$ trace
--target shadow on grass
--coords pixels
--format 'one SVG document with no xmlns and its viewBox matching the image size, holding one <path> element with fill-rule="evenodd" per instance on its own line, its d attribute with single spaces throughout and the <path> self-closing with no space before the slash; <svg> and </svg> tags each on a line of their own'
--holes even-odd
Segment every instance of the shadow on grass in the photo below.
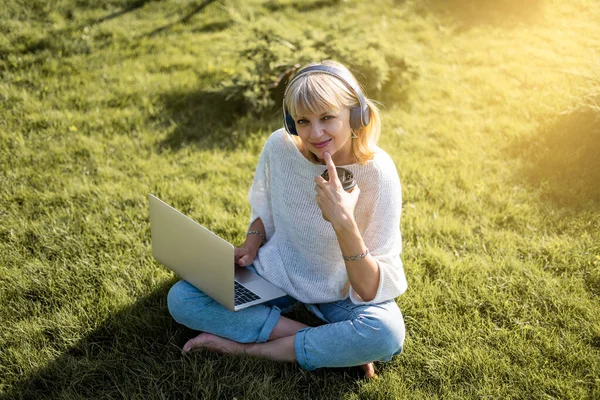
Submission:
<svg viewBox="0 0 600 400">
<path fill-rule="evenodd" d="M 122 10 L 112 13 L 93 21 L 93 24 L 99 24 L 116 18 L 126 14 L 137 10 L 141 8 L 146 4 L 156 0 L 133 0 L 125 6 Z"/>
<path fill-rule="evenodd" d="M 426 0 L 420 4 L 421 12 L 427 12 L 424 10 L 429 10 L 447 15 L 453 18 L 459 25 L 459 30 L 468 30 L 471 28 L 482 25 L 492 25 L 500 27 L 511 27 L 521 23 L 533 22 L 539 14 L 545 0 Z"/>
<path fill-rule="evenodd" d="M 154 293 L 111 317 L 100 327 L 69 349 L 48 365 L 28 376 L 24 376 L 5 394 L 7 399 L 30 399 L 77 396 L 84 398 L 106 397 L 125 398 L 134 391 L 139 389 L 137 385 L 144 381 L 152 380 L 151 375 L 144 374 L 139 369 L 147 368 L 149 372 L 157 368 L 159 359 L 167 360 L 172 359 L 177 335 L 181 336 L 181 330 L 172 323 L 166 309 L 166 294 L 169 286 L 164 285 Z M 132 387 L 131 382 L 136 382 Z"/>
<path fill-rule="evenodd" d="M 197 4 L 193 4 L 188 12 L 182 17 L 177 21 L 158 28 L 147 34 L 146 36 L 154 36 L 163 32 L 179 24 L 186 23 L 190 21 L 194 16 L 204 10 L 208 5 L 212 4 L 215 0 L 205 0 Z"/>
<path fill-rule="evenodd" d="M 49 32 L 46 36 L 31 43 L 24 47 L 23 53 L 39 53 L 46 50 L 51 51 L 54 55 L 67 56 L 79 54 L 88 54 L 92 52 L 94 47 L 90 41 L 83 38 L 81 34 L 88 27 L 101 24 L 105 22 L 125 15 L 143 8 L 146 4 L 155 0 L 133 0 L 125 5 L 123 9 L 99 18 L 95 20 L 91 20 L 68 26 L 64 28 Z M 100 48 L 103 48 L 109 45 L 111 41 L 110 35 L 101 35 L 100 37 L 96 37 L 94 45 Z M 67 18 L 71 20 L 74 18 L 74 13 L 71 9 L 67 14 Z"/>
<path fill-rule="evenodd" d="M 342 4 L 343 0 L 322 0 L 306 1 L 308 0 L 297 1 L 283 2 L 274 0 L 270 0 L 263 6 L 272 12 L 277 12 L 283 10 L 287 8 L 291 8 L 298 12 L 309 12 L 318 10 Z"/>
<path fill-rule="evenodd" d="M 523 160 L 523 169 L 517 172 L 530 186 L 541 191 L 543 199 L 559 206 L 577 209 L 600 205 L 600 109 L 589 106 L 582 106 L 570 112 L 561 114 L 554 123 L 541 129 L 535 136 L 514 144 L 510 152 Z"/>
<path fill-rule="evenodd" d="M 232 21 L 222 21 L 216 22 L 208 23 L 199 27 L 190 30 L 191 33 L 213 33 L 222 31 L 232 26 Z"/>
<path fill-rule="evenodd" d="M 256 132 L 270 132 L 280 128 L 282 124 L 280 114 L 277 110 L 273 110 L 264 116 L 253 116 L 248 114 L 242 99 L 227 99 L 226 94 L 221 90 L 200 90 L 189 92 L 175 92 L 164 94 L 160 99 L 167 114 L 161 117 L 166 125 L 172 127 L 171 132 L 167 138 L 160 143 L 160 150 L 177 150 L 183 147 L 192 146 L 204 149 L 218 149 L 233 150 L 245 147 L 253 137 Z"/>
<path fill-rule="evenodd" d="M 167 311 L 166 297 L 173 280 L 164 284 L 151 294 L 119 312 L 114 314 L 99 327 L 73 346 L 60 354 L 55 360 L 30 375 L 24 375 L 5 389 L 0 396 L 5 399 L 84 398 L 308 398 L 339 398 L 349 391 L 355 390 L 356 381 L 363 378 L 358 368 L 348 368 L 307 372 L 292 364 L 283 364 L 246 357 L 230 357 L 203 351 L 182 357 L 180 350 L 183 344 L 197 333 L 174 322 Z M 287 315 L 310 324 L 317 319 L 302 308 Z"/>
<path fill-rule="evenodd" d="M 47 51 L 51 52 L 54 56 L 65 57 L 83 54 L 90 54 L 95 51 L 108 47 L 113 41 L 113 37 L 105 33 L 101 33 L 93 37 L 89 37 L 85 30 L 91 26 L 98 25 L 103 23 L 136 11 L 143 8 L 146 4 L 156 0 L 133 0 L 127 4 L 120 10 L 94 20 L 90 20 L 70 25 L 64 28 L 48 32 L 46 36 L 25 45 L 20 53 L 23 54 L 31 53 L 35 54 Z M 169 29 L 177 24 L 189 22 L 193 17 L 215 1 L 216 0 L 205 0 L 197 4 L 192 4 L 188 12 L 177 21 L 156 29 L 148 34 L 141 36 L 153 36 L 164 31 Z M 68 19 L 73 19 L 74 15 L 71 10 L 67 15 Z M 222 29 L 218 26 L 205 28 L 209 30 L 214 29 Z"/>
</svg>

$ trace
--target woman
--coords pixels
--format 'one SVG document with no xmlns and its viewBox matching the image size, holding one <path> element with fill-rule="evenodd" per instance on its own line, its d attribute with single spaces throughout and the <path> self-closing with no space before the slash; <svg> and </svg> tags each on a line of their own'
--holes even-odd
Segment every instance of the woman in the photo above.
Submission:
<svg viewBox="0 0 600 400">
<path fill-rule="evenodd" d="M 252 213 L 245 243 L 235 250 L 236 263 L 253 269 L 260 275 L 286 292 L 289 296 L 237 312 L 231 312 L 185 281 L 175 283 L 168 296 L 169 310 L 176 321 L 203 333 L 185 343 L 183 352 L 202 347 L 222 353 L 255 355 L 279 361 L 296 362 L 307 371 L 325 367 L 361 366 L 368 377 L 375 377 L 372 361 L 386 361 L 401 352 L 405 334 L 403 318 L 394 298 L 406 291 L 407 285 L 400 257 L 401 245 L 400 229 L 401 191 L 396 168 L 390 157 L 376 145 L 380 132 L 380 117 L 374 104 L 364 97 L 356 80 L 348 70 L 339 63 L 328 61 L 302 68 L 287 85 L 283 103 L 285 128 L 274 132 L 267 141 L 259 159 L 249 197 Z M 281 315 L 281 311 L 299 301 L 327 324 L 317 327 L 310 327 Z M 354 175 L 356 186 L 349 192 L 344 191 L 335 169 L 340 164 Z M 325 168 L 329 171 L 329 181 L 322 177 Z"/>
</svg>

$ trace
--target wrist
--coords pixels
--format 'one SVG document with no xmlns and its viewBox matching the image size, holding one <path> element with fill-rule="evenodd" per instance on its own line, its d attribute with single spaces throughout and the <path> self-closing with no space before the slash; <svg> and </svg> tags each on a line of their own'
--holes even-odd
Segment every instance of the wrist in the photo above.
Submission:
<svg viewBox="0 0 600 400">
<path fill-rule="evenodd" d="M 246 233 L 246 237 L 248 238 L 249 236 L 254 235 L 259 236 L 261 239 L 261 245 L 264 245 L 266 242 L 266 237 L 264 233 L 258 230 L 251 230 Z"/>
<path fill-rule="evenodd" d="M 336 219 L 335 222 L 332 222 L 332 226 L 335 232 L 338 234 L 353 232 L 357 232 L 357 225 L 353 215 L 342 215 L 341 217 Z"/>
<path fill-rule="evenodd" d="M 251 252 L 251 253 L 255 254 L 257 253 L 259 248 L 264 244 L 263 239 L 260 235 L 250 234 L 246 236 L 246 240 L 242 246 L 242 248 L 244 248 Z"/>
</svg>

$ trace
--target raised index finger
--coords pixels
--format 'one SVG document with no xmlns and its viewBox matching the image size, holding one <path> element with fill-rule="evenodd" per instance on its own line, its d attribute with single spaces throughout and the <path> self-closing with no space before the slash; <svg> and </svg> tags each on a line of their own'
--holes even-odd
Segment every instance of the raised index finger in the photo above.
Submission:
<svg viewBox="0 0 600 400">
<path fill-rule="evenodd" d="M 335 165 L 329 152 L 325 152 L 324 155 L 324 159 L 326 163 L 328 171 L 329 177 L 329 181 L 337 184 L 341 184 L 341 183 L 338 176 Z"/>
</svg>

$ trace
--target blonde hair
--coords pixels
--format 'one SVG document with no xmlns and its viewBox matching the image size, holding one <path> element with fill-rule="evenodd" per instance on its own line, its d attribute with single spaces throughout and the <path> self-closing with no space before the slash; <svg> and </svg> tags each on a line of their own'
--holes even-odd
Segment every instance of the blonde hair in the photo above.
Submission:
<svg viewBox="0 0 600 400">
<path fill-rule="evenodd" d="M 345 107 L 350 108 L 360 106 L 357 95 L 339 78 L 326 73 L 315 72 L 304 75 L 293 81 L 287 89 L 284 105 L 287 110 L 292 116 L 296 116 L 305 111 L 319 114 L 326 110 L 338 110 Z M 380 137 L 381 123 L 379 111 L 374 102 L 364 97 L 370 110 L 370 121 L 367 126 L 353 130 L 358 138 L 352 139 L 352 154 L 356 163 L 363 164 L 372 159 L 375 153 L 375 148 Z M 360 87 L 359 83 L 346 67 L 335 61 L 328 60 L 321 63 L 308 64 L 304 68 L 314 65 L 324 65 L 333 67 L 347 72 L 355 86 Z M 306 150 L 301 139 L 295 135 L 291 136 L 301 150 L 312 162 L 316 163 L 320 161 L 315 155 Z"/>
</svg>

